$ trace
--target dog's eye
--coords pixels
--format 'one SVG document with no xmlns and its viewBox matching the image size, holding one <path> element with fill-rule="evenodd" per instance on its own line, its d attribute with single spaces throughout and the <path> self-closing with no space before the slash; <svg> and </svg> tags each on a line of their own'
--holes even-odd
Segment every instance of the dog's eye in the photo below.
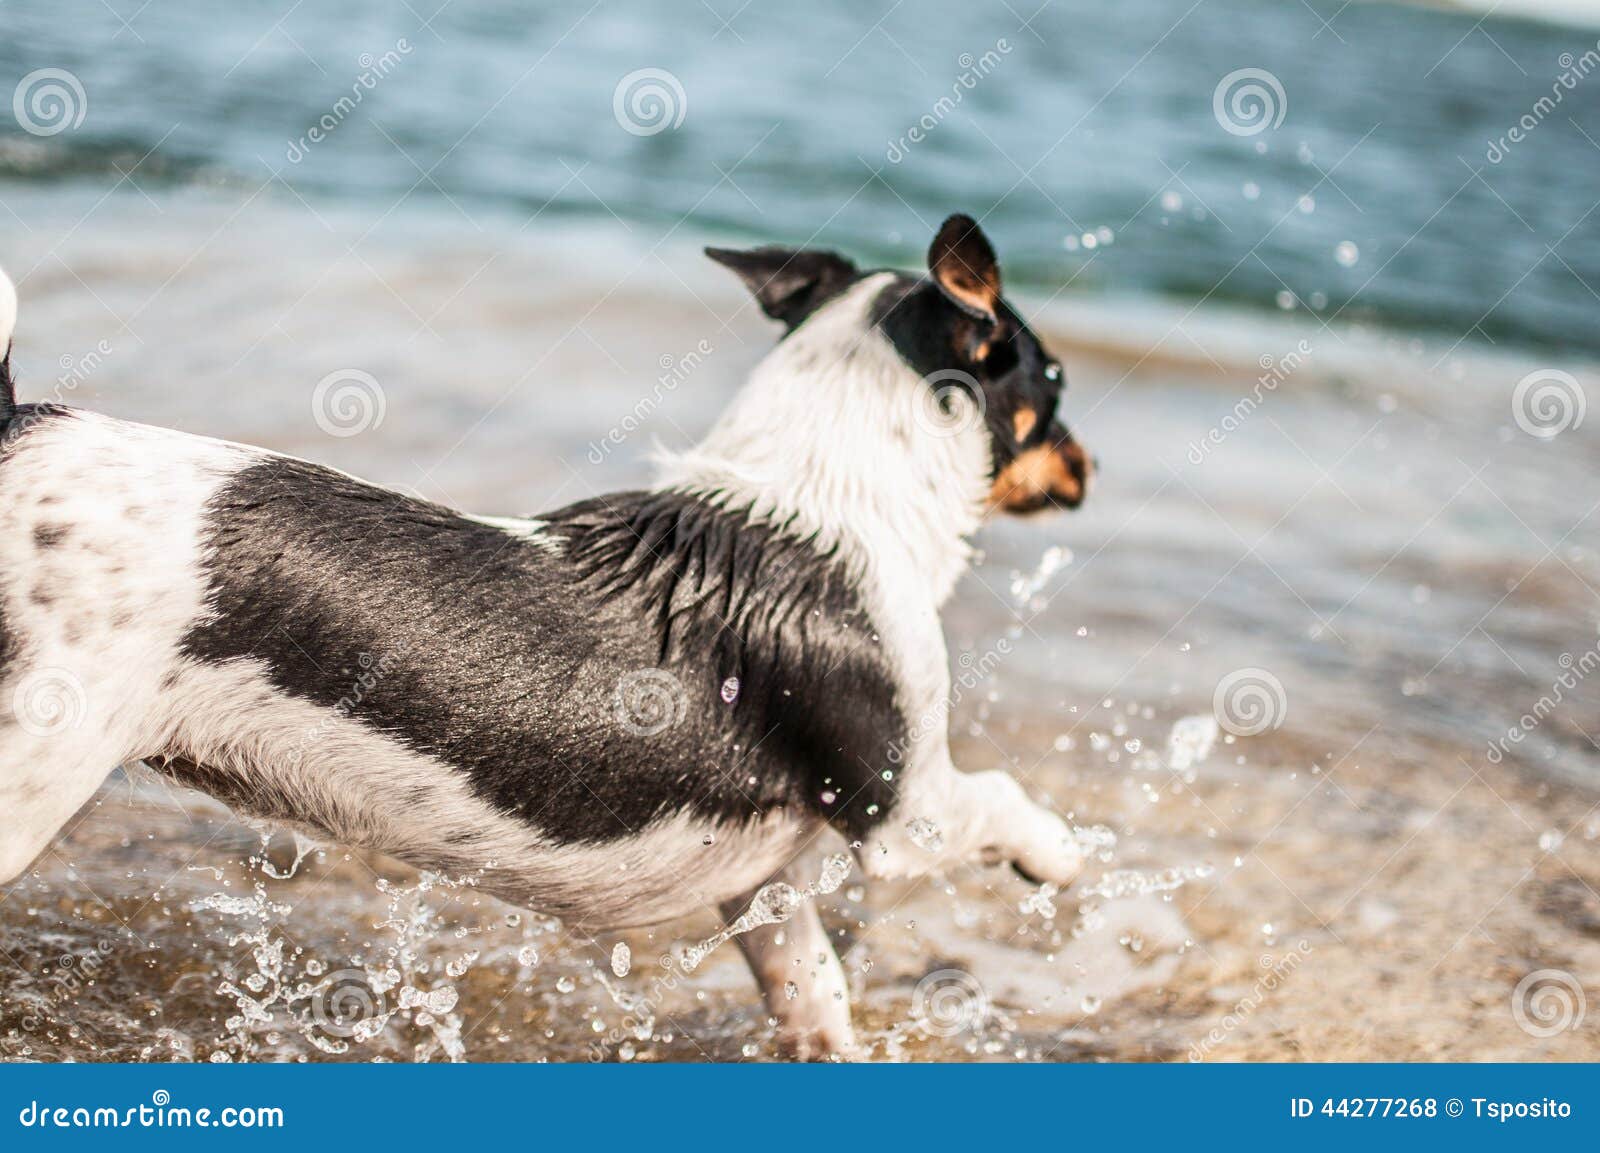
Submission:
<svg viewBox="0 0 1600 1153">
<path fill-rule="evenodd" d="M 1060 381 L 1062 377 L 1062 366 L 1058 363 L 1050 363 L 1045 370 L 1045 379 L 1052 383 Z"/>
</svg>

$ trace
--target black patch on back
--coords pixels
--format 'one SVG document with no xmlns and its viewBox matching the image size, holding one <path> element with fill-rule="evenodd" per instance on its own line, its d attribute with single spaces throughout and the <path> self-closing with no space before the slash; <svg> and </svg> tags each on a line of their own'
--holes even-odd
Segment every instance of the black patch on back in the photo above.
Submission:
<svg viewBox="0 0 1600 1153">
<path fill-rule="evenodd" d="M 213 501 L 205 541 L 211 605 L 220 615 L 185 638 L 188 656 L 213 663 L 246 656 L 263 660 L 280 690 L 332 709 L 465 772 L 479 797 L 565 841 L 597 841 L 634 834 L 653 819 L 684 809 L 712 819 L 745 820 L 785 806 L 809 806 L 859 833 L 891 807 L 888 748 L 906 733 L 874 629 L 840 566 L 790 534 L 680 494 L 624 493 L 581 503 L 545 517 L 562 554 L 443 509 L 302 462 L 273 460 L 241 472 Z M 619 721 L 618 686 L 627 677 L 664 684 L 665 726 L 653 731 L 662 713 L 640 717 L 630 728 Z"/>
</svg>

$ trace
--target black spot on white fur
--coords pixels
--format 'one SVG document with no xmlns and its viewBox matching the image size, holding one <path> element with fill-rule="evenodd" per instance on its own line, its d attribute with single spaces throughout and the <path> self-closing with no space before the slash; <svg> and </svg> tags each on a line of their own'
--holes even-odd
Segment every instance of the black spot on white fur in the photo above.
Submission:
<svg viewBox="0 0 1600 1153">
<path fill-rule="evenodd" d="M 851 831 L 879 821 L 892 807 L 888 749 L 905 736 L 889 666 L 844 568 L 791 534 L 679 493 L 622 493 L 546 515 L 543 540 L 526 540 L 443 509 L 302 462 L 274 460 L 244 470 L 213 499 L 203 544 L 213 618 L 186 637 L 186 654 L 207 663 L 256 658 L 279 689 L 332 710 L 462 770 L 481 799 L 562 841 L 602 841 L 634 834 L 653 820 L 684 810 L 717 821 L 747 821 L 786 807 L 821 812 Z M 682 718 L 655 733 L 619 724 L 617 690 L 623 679 L 655 668 L 669 674 L 667 710 Z"/>
<path fill-rule="evenodd" d="M 66 523 L 58 523 L 40 522 L 33 527 L 33 539 L 36 547 L 42 550 L 50 549 L 62 542 L 70 534 L 72 526 Z"/>
</svg>

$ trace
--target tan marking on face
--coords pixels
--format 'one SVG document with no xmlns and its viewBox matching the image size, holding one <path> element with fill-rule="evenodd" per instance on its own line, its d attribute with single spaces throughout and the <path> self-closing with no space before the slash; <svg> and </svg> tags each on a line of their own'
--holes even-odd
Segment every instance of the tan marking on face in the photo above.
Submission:
<svg viewBox="0 0 1600 1153">
<path fill-rule="evenodd" d="M 1037 412 L 1030 407 L 1025 406 L 1018 409 L 1013 416 L 1013 424 L 1015 439 L 1020 444 L 1026 440 L 1037 424 Z"/>
<path fill-rule="evenodd" d="M 1083 497 L 1083 486 L 1071 467 L 1070 456 L 1075 453 L 1081 457 L 1082 451 L 1073 442 L 1057 446 L 1045 445 L 1023 451 L 997 475 L 990 492 L 989 505 L 991 511 L 1034 512 L 1056 503 L 1073 505 Z"/>
</svg>

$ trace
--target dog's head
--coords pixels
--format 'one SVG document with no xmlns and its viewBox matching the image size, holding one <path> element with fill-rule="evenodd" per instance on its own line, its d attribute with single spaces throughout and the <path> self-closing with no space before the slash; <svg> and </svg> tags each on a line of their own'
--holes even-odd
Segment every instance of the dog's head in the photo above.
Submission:
<svg viewBox="0 0 1600 1153">
<path fill-rule="evenodd" d="M 879 332 L 926 385 L 928 406 L 948 415 L 959 394 L 965 411 L 981 421 L 990 443 L 989 510 L 1025 514 L 1053 507 L 1076 508 L 1084 499 L 1093 468 L 1091 459 L 1056 416 L 1059 398 L 1066 385 L 1065 371 L 1002 295 L 999 265 L 990 242 L 972 218 L 958 214 L 944 221 L 929 249 L 927 277 L 862 272 L 850 261 L 832 252 L 768 247 L 745 251 L 710 248 L 706 254 L 738 273 L 768 316 L 784 323 L 788 340 L 865 278 L 883 280 L 862 321 Z"/>
</svg>

